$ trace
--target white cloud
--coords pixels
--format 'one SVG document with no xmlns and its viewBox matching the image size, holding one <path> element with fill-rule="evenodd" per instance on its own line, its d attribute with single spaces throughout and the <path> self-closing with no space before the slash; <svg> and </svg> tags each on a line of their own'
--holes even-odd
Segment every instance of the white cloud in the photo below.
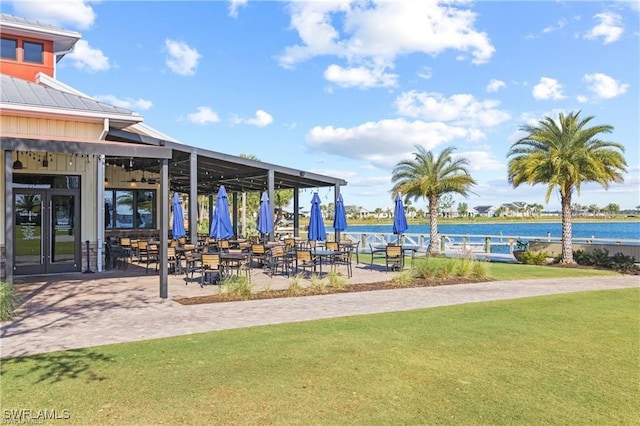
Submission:
<svg viewBox="0 0 640 426">
<path fill-rule="evenodd" d="M 109 58 L 103 54 L 102 50 L 91 47 L 86 40 L 79 40 L 75 45 L 73 52 L 66 56 L 73 61 L 73 66 L 79 69 L 93 72 L 104 71 L 110 68 Z"/>
<path fill-rule="evenodd" d="M 356 87 L 360 88 L 381 87 L 396 87 L 398 75 L 385 73 L 383 68 L 374 69 L 370 69 L 363 66 L 344 68 L 338 65 L 332 64 L 324 71 L 324 76 L 326 80 L 335 84 L 341 87 Z"/>
<path fill-rule="evenodd" d="M 375 122 L 369 122 L 350 128 L 345 128 L 329 126 L 316 126 L 306 134 L 306 143 L 310 149 L 343 157 L 367 161 L 378 167 L 385 168 L 392 168 L 399 160 L 409 157 L 414 150 L 414 145 L 421 145 L 430 150 L 456 139 L 469 139 L 473 133 L 468 129 L 437 122 L 425 122 L 420 120 L 410 121 L 400 118 L 398 119 L 387 119 Z"/>
<path fill-rule="evenodd" d="M 465 151 L 467 152 L 454 153 L 453 158 L 465 158 L 469 160 L 468 169 L 471 172 L 482 172 L 494 170 L 499 170 L 505 168 L 504 164 L 499 161 L 492 155 L 488 152 L 482 151 Z"/>
<path fill-rule="evenodd" d="M 503 81 L 495 79 L 492 79 L 487 86 L 486 89 L 487 92 L 495 92 L 501 89 L 502 88 L 506 87 L 506 83 Z"/>
<path fill-rule="evenodd" d="M 551 26 L 545 27 L 541 32 L 545 34 L 549 33 L 562 29 L 566 25 L 566 21 L 564 19 L 560 19 L 555 26 Z"/>
<path fill-rule="evenodd" d="M 579 103 L 587 103 L 589 101 L 588 97 L 587 97 L 583 95 L 578 95 L 576 99 Z"/>
<path fill-rule="evenodd" d="M 625 93 L 629 87 L 629 84 L 623 84 L 609 76 L 602 73 L 595 73 L 591 74 L 587 74 L 583 77 L 583 81 L 587 84 L 587 88 L 599 98 L 610 99 Z"/>
<path fill-rule="evenodd" d="M 387 174 L 380 176 L 364 176 L 360 170 L 323 169 L 315 168 L 310 170 L 311 172 L 327 176 L 334 176 L 346 180 L 349 187 L 376 187 L 390 185 L 391 181 L 391 176 Z M 374 170 L 379 173 L 379 168 Z"/>
<path fill-rule="evenodd" d="M 273 122 L 273 118 L 270 114 L 263 110 L 257 110 L 254 117 L 246 119 L 236 116 L 231 119 L 234 124 L 243 124 L 252 125 L 258 127 L 263 127 L 267 126 Z"/>
<path fill-rule="evenodd" d="M 620 3 L 626 6 L 635 11 L 639 11 L 640 13 L 640 2 L 639 2 L 635 0 L 616 0 Z"/>
<path fill-rule="evenodd" d="M 75 26 L 80 29 L 86 29 L 92 26 L 96 17 L 94 11 L 89 5 L 93 1 L 75 0 L 43 0 L 17 1 L 12 2 L 15 15 L 61 27 Z"/>
<path fill-rule="evenodd" d="M 446 98 L 442 94 L 411 91 L 400 94 L 395 100 L 395 104 L 398 114 L 410 117 L 441 121 L 450 121 L 458 125 L 472 125 L 484 127 L 490 127 L 495 126 L 510 119 L 510 115 L 505 111 L 496 108 L 501 104 L 496 100 L 478 100 L 471 94 L 456 94 Z"/>
<path fill-rule="evenodd" d="M 495 51 L 486 33 L 477 31 L 475 25 L 476 14 L 451 3 L 444 5 L 429 1 L 415 0 L 411 1 L 351 2 L 347 1 L 291 2 L 288 7 L 291 18 L 291 27 L 298 32 L 302 43 L 286 47 L 279 60 L 281 66 L 289 68 L 300 62 L 322 55 L 330 55 L 346 59 L 349 70 L 366 64 L 369 69 L 380 69 L 381 74 L 387 68 L 393 68 L 394 61 L 398 56 L 419 53 L 435 56 L 448 50 L 461 51 L 464 58 L 475 63 L 486 63 Z"/>
<path fill-rule="evenodd" d="M 555 79 L 546 77 L 542 77 L 537 85 L 535 85 L 532 91 L 533 96 L 535 99 L 542 100 L 551 99 L 556 100 L 560 100 L 565 98 L 562 92 L 562 85 Z"/>
<path fill-rule="evenodd" d="M 166 64 L 174 73 L 187 76 L 195 74 L 195 70 L 201 57 L 201 56 L 195 48 L 192 48 L 185 43 L 168 39 L 164 41 L 169 55 L 166 60 Z"/>
<path fill-rule="evenodd" d="M 202 124 L 215 123 L 219 122 L 219 116 L 213 111 L 208 107 L 201 106 L 197 108 L 197 112 L 188 114 L 187 117 L 189 121 L 198 124 Z"/>
<path fill-rule="evenodd" d="M 422 69 L 418 74 L 418 78 L 419 77 L 423 79 L 431 79 L 432 77 L 432 69 L 429 67 L 424 66 Z"/>
<path fill-rule="evenodd" d="M 241 7 L 245 7 L 247 4 L 248 0 L 230 0 L 229 11 L 229 16 L 236 18 L 238 17 L 238 9 Z"/>
<path fill-rule="evenodd" d="M 113 95 L 97 95 L 93 97 L 99 101 L 115 106 L 131 110 L 147 110 L 152 107 L 153 103 L 151 101 L 143 99 L 134 99 L 130 98 L 120 99 Z"/>
<path fill-rule="evenodd" d="M 621 23 L 622 19 L 619 14 L 608 12 L 604 12 L 595 15 L 593 19 L 600 20 L 599 24 L 592 28 L 589 32 L 585 34 L 584 38 L 589 39 L 596 39 L 602 37 L 604 44 L 608 44 L 617 41 L 621 36 L 624 31 L 624 28 Z"/>
</svg>

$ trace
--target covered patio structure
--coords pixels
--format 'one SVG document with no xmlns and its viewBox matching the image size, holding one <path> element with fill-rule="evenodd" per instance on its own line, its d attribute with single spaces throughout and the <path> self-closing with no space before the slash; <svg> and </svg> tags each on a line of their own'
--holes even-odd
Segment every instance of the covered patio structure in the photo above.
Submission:
<svg viewBox="0 0 640 426">
<path fill-rule="evenodd" d="M 16 213 L 13 199 L 15 162 L 21 153 L 68 156 L 89 163 L 95 158 L 95 175 L 90 172 L 92 182 L 82 182 L 88 185 L 95 185 L 96 205 L 81 204 L 83 209 L 95 209 L 96 213 L 84 212 L 96 221 L 96 239 L 86 240 L 87 245 L 79 248 L 82 253 L 82 265 L 88 264 L 93 257 L 96 273 L 103 270 L 102 258 L 105 239 L 105 214 L 103 202 L 105 187 L 110 185 L 106 178 L 105 169 L 107 165 L 115 167 L 127 177 L 125 182 L 136 182 L 135 176 L 142 176 L 147 183 L 152 182 L 157 191 L 158 200 L 155 226 L 152 230 L 159 238 L 159 293 L 161 298 L 167 298 L 167 251 L 169 235 L 169 208 L 170 192 L 189 193 L 189 236 L 193 242 L 197 240 L 197 195 L 212 196 L 222 184 L 231 195 L 234 231 L 237 235 L 239 193 L 267 191 L 270 199 L 274 199 L 275 190 L 292 189 L 294 211 L 298 211 L 300 190 L 324 187 L 333 187 L 336 198 L 340 192 L 340 186 L 347 184 L 344 180 L 305 171 L 262 162 L 199 148 L 111 127 L 102 141 L 68 141 L 10 137 L 1 137 L 4 159 L 3 176 L 5 203 L 4 214 L 5 248 L 3 269 L 6 281 L 11 282 L 14 269 L 14 217 Z M 299 220 L 295 214 L 294 225 L 294 234 L 299 236 Z M 272 218 L 275 208 L 271 203 Z M 268 239 L 275 238 L 272 231 Z M 82 242 L 91 236 L 85 235 Z M 23 176 L 26 170 L 20 169 Z"/>
<path fill-rule="evenodd" d="M 165 141 L 122 130 L 111 130 L 105 140 L 171 148 L 172 152 L 168 170 L 169 191 L 189 194 L 189 236 L 193 242 L 197 237 L 196 227 L 190 224 L 197 224 L 197 195 L 206 195 L 210 197 L 209 208 L 213 205 L 212 199 L 220 186 L 224 185 L 231 198 L 233 214 L 234 234 L 238 234 L 238 224 L 237 215 L 239 207 L 239 195 L 243 193 L 266 191 L 270 201 L 274 199 L 275 190 L 286 189 L 293 190 L 293 212 L 299 211 L 299 200 L 300 190 L 327 187 L 333 187 L 336 201 L 341 187 L 348 183 L 342 179 L 313 173 L 305 170 L 281 166 L 169 141 Z M 133 164 L 131 171 L 153 175 L 160 172 L 160 163 L 156 158 L 139 158 Z M 125 156 L 113 156 L 106 158 L 118 167 L 129 164 L 130 159 Z M 299 236 L 299 215 L 294 215 L 294 235 Z M 275 217 L 275 204 L 270 203 L 271 217 Z M 273 232 L 268 238 L 273 239 Z"/>
</svg>

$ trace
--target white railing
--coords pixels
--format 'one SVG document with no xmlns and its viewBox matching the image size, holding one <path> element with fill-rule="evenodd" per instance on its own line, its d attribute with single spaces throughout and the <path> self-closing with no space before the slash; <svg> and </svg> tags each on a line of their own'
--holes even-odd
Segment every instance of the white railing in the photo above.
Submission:
<svg viewBox="0 0 640 426">
<path fill-rule="evenodd" d="M 484 235 L 462 234 L 439 234 L 440 251 L 455 253 L 490 253 L 498 251 L 510 253 L 517 248 L 517 242 L 532 243 L 544 242 L 549 243 L 561 243 L 561 237 L 514 235 Z M 372 246 L 399 242 L 399 236 L 392 233 L 367 233 L 341 232 L 341 238 L 356 242 L 360 241 L 359 250 L 366 253 Z M 625 239 L 595 238 L 573 238 L 572 243 L 577 244 L 601 244 L 621 246 L 640 246 L 640 239 Z M 402 235 L 400 241 L 405 245 L 410 245 L 418 247 L 418 251 L 426 251 L 429 244 L 430 239 L 428 234 L 420 234 L 408 233 Z"/>
</svg>

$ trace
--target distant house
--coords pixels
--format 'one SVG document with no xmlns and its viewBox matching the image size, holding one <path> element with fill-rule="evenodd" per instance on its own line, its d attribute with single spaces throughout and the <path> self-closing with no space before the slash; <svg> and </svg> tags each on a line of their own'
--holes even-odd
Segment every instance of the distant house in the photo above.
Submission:
<svg viewBox="0 0 640 426">
<path fill-rule="evenodd" d="M 476 213 L 476 216 L 485 217 L 494 217 L 496 213 L 497 208 L 491 205 L 485 205 L 483 206 L 477 206 L 473 207 L 473 211 L 474 209 Z"/>
<path fill-rule="evenodd" d="M 362 207 L 361 206 L 358 210 L 358 217 L 361 218 L 371 217 L 373 214 L 372 212 Z"/>
<path fill-rule="evenodd" d="M 514 202 L 510 203 L 501 204 L 504 209 L 504 216 L 521 217 L 530 215 L 530 211 L 528 203 L 524 202 Z"/>
</svg>

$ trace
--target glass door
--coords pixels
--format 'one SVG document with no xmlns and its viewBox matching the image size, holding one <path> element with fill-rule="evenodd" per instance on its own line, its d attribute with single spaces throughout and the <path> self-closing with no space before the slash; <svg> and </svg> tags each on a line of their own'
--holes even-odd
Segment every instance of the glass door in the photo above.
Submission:
<svg viewBox="0 0 640 426">
<path fill-rule="evenodd" d="M 16 275 L 45 273 L 45 260 L 44 239 L 45 231 L 44 227 L 43 214 L 45 210 L 44 202 L 45 200 L 44 191 L 32 190 L 14 190 L 14 266 Z"/>
<path fill-rule="evenodd" d="M 78 224 L 77 194 L 69 193 L 69 191 L 51 190 L 48 195 L 50 210 L 49 219 L 49 230 L 48 234 L 49 240 L 46 245 L 46 249 L 48 253 L 46 260 L 47 272 L 64 272 L 80 270 L 81 249 L 80 242 L 80 230 Z"/>
<path fill-rule="evenodd" d="M 81 243 L 80 239 L 78 191 L 58 189 L 14 189 L 15 222 L 14 251 L 15 255 L 14 266 L 14 274 L 21 275 L 81 271 Z"/>
</svg>

